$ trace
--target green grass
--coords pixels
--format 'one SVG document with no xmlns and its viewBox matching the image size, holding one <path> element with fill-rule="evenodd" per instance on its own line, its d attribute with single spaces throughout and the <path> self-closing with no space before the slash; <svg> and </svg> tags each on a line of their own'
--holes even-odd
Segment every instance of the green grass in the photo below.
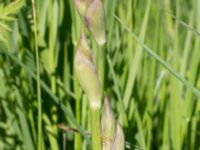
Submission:
<svg viewBox="0 0 200 150">
<path fill-rule="evenodd" d="M 200 52 L 200 0 L 161 0 L 104 0 L 104 4 L 106 23 L 106 45 L 102 48 L 104 53 L 86 29 L 90 46 L 94 52 L 95 62 L 100 71 L 100 79 L 103 83 L 103 90 L 109 97 L 112 109 L 116 118 L 120 123 L 124 131 L 126 143 L 126 149 L 159 149 L 163 150 L 172 149 L 178 150 L 183 149 L 189 150 L 200 149 Z M 74 58 L 81 31 L 84 25 L 74 7 L 72 0 L 49 0 L 43 1 L 35 0 L 36 21 L 34 21 L 32 5 L 31 1 L 0 0 L 0 149 L 83 149 L 87 150 L 92 148 L 91 128 L 90 123 L 91 119 L 88 100 L 82 89 L 74 72 Z M 65 125 L 66 131 L 59 126 Z"/>
</svg>

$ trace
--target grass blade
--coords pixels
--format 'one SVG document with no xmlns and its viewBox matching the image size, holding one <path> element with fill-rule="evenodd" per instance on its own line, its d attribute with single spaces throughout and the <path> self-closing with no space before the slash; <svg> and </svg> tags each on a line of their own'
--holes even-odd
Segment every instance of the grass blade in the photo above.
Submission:
<svg viewBox="0 0 200 150">
<path fill-rule="evenodd" d="M 122 25 L 129 34 L 131 34 L 131 35 L 145 50 L 148 54 L 154 58 L 166 69 L 176 78 L 184 84 L 184 86 L 191 90 L 200 100 L 200 91 L 195 87 L 188 81 L 178 73 L 166 62 L 155 53 L 146 45 L 142 42 L 140 38 L 134 33 L 133 32 L 131 33 L 128 27 L 115 15 L 114 16 L 118 22 Z"/>
</svg>

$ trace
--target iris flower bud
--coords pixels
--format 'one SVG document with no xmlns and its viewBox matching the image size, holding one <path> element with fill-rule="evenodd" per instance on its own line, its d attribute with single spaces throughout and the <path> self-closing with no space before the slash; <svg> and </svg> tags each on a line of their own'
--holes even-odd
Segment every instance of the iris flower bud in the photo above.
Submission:
<svg viewBox="0 0 200 150">
<path fill-rule="evenodd" d="M 89 100 L 90 107 L 95 108 L 100 108 L 101 104 L 101 103 L 100 96 L 101 98 L 100 85 L 96 69 L 93 59 L 93 55 L 91 49 L 90 51 L 89 45 L 86 38 L 84 34 L 84 32 L 82 32 L 80 39 L 78 43 L 77 50 L 74 63 L 75 67 L 75 72 L 82 88 Z"/>
<path fill-rule="evenodd" d="M 103 143 L 103 150 L 110 150 L 111 148 L 114 137 L 115 131 L 115 120 L 114 115 L 111 109 L 111 107 L 109 103 L 109 101 L 107 97 L 105 97 L 104 101 L 102 117 L 101 122 L 102 133 Z"/>
<path fill-rule="evenodd" d="M 118 122 L 116 124 L 115 132 L 115 136 L 112 146 L 111 150 L 124 150 L 125 148 L 125 142 L 124 144 L 125 140 L 123 130 Z"/>
<path fill-rule="evenodd" d="M 119 123 L 115 120 L 114 115 L 112 111 L 111 106 L 110 106 L 108 98 L 106 97 L 104 100 L 104 104 L 103 108 L 101 124 L 102 132 L 103 150 L 124 150 L 124 142 L 125 140 L 123 131 Z"/>
<path fill-rule="evenodd" d="M 103 5 L 102 0 L 74 0 L 74 4 L 80 16 L 91 33 L 95 39 L 96 41 L 100 46 L 105 44 L 106 40 L 105 35 L 105 17 Z"/>
</svg>

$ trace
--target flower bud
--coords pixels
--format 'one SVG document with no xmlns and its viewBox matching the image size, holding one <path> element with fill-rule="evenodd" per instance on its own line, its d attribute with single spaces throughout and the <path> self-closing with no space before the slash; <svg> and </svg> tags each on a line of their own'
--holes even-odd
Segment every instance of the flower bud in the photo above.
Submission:
<svg viewBox="0 0 200 150">
<path fill-rule="evenodd" d="M 93 1 L 89 8 L 88 9 L 86 14 L 84 18 L 85 23 L 88 28 L 92 34 L 99 45 L 104 45 L 106 40 L 105 35 L 105 22 L 104 13 L 103 4 L 101 0 L 93 0 Z"/>
<path fill-rule="evenodd" d="M 105 21 L 103 5 L 102 0 L 74 0 L 74 4 L 80 16 L 91 33 L 95 39 L 98 44 L 100 45 L 104 45 L 106 40 L 105 37 Z"/>
<path fill-rule="evenodd" d="M 76 8 L 80 16 L 83 17 L 85 15 L 86 11 L 89 6 L 89 4 L 90 4 L 92 0 L 73 0 L 75 8 Z"/>
<path fill-rule="evenodd" d="M 80 39 L 78 43 L 77 50 L 75 58 L 74 67 L 75 65 L 75 72 L 82 88 L 89 100 L 90 107 L 94 108 L 98 107 L 98 109 L 101 105 L 100 96 L 100 85 L 97 74 L 95 66 L 93 59 L 93 55 L 91 50 L 90 49 L 86 38 L 84 34 L 84 32 L 82 32 Z"/>
<path fill-rule="evenodd" d="M 115 131 L 115 120 L 114 115 L 111 109 L 111 107 L 109 103 L 109 101 L 107 97 L 105 97 L 104 102 L 102 115 L 101 124 L 102 132 L 103 146 L 103 150 L 110 150 L 111 148 L 114 137 Z"/>
<path fill-rule="evenodd" d="M 111 150 L 124 150 L 125 148 L 125 140 L 123 130 L 118 122 L 116 124 L 115 132 L 115 136 L 112 146 Z"/>
</svg>

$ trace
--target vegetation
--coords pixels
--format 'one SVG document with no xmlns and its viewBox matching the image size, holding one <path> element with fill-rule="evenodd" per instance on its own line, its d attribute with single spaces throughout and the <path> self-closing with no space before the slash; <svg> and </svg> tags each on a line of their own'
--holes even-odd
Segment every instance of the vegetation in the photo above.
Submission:
<svg viewBox="0 0 200 150">
<path fill-rule="evenodd" d="M 187 150 L 200 149 L 200 99 L 200 0 L 102 0 L 103 9 L 91 9 L 85 13 L 83 7 L 78 8 L 74 2 L 78 0 L 0 0 L 0 149 L 51 149 L 55 150 L 62 149 L 95 149 L 122 149 L 141 150 L 145 149 L 178 150 Z M 86 72 L 81 72 L 79 66 L 85 60 L 93 70 L 86 68 Z M 83 4 L 87 2 L 87 6 L 94 1 L 89 0 L 82 0 Z M 94 104 L 98 104 L 98 109 L 91 109 Z M 89 25 L 87 21 L 92 21 Z M 93 13 L 96 11 L 101 13 Z"/>
</svg>

